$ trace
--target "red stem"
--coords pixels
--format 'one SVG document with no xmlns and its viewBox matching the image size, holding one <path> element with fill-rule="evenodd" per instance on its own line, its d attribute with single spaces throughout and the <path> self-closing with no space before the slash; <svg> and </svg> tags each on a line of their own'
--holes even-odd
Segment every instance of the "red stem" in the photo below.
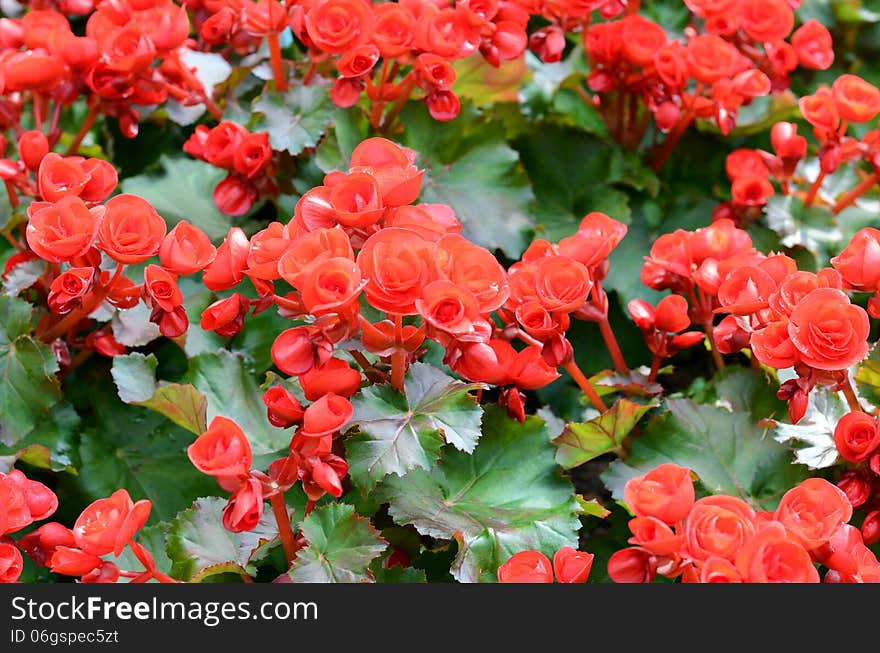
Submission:
<svg viewBox="0 0 880 653">
<path fill-rule="evenodd" d="M 273 32 L 266 35 L 270 54 L 270 59 L 275 85 L 275 90 L 279 92 L 285 92 L 288 88 L 288 82 L 284 67 L 284 62 L 281 50 L 279 35 Z"/>
<path fill-rule="evenodd" d="M 394 315 L 394 339 L 397 346 L 391 357 L 392 367 L 392 372 L 391 383 L 393 388 L 404 394 L 404 386 L 406 367 L 406 352 L 400 348 L 403 341 L 403 319 L 402 315 Z"/>
<path fill-rule="evenodd" d="M 851 205 L 862 195 L 880 181 L 880 175 L 875 171 L 863 180 L 856 186 L 845 194 L 832 208 L 832 213 L 836 215 L 846 208 Z"/>
<path fill-rule="evenodd" d="M 652 382 L 656 381 L 663 358 L 655 353 L 654 355 L 651 367 L 650 373 L 648 378 L 648 382 Z"/>
<path fill-rule="evenodd" d="M 271 497 L 270 501 L 279 530 L 279 533 L 288 563 L 292 563 L 296 555 L 297 548 L 294 535 L 292 528 L 283 493 L 279 492 Z"/>
<path fill-rule="evenodd" d="M 851 411 L 857 411 L 861 412 L 863 410 L 853 388 L 849 378 L 849 374 L 845 372 L 841 386 L 841 388 L 847 401 L 849 407 Z"/>
<path fill-rule="evenodd" d="M 618 343 L 614 334 L 606 314 L 598 323 L 599 328 L 613 362 L 616 371 L 622 374 L 627 374 L 629 370 L 628 366 L 623 356 Z"/>
<path fill-rule="evenodd" d="M 816 178 L 810 187 L 807 194 L 804 199 L 805 206 L 809 206 L 812 205 L 822 184 L 827 174 L 825 170 L 820 170 L 820 171 Z"/>
<path fill-rule="evenodd" d="M 601 412 L 605 412 L 607 408 L 603 401 L 584 374 L 577 365 L 573 358 L 572 360 L 562 366 L 571 376 L 587 397 L 595 408 Z"/>
<path fill-rule="evenodd" d="M 76 154 L 81 143 L 94 124 L 98 116 L 98 107 L 97 102 L 89 102 L 89 111 L 85 119 L 71 144 L 67 150 L 66 155 L 70 156 Z"/>
</svg>

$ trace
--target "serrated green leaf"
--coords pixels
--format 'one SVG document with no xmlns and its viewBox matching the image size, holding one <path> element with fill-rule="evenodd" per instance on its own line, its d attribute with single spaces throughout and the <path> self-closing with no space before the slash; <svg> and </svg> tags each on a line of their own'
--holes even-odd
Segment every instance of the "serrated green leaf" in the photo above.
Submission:
<svg viewBox="0 0 880 653">
<path fill-rule="evenodd" d="M 384 551 L 387 545 L 367 519 L 357 515 L 352 506 L 342 503 L 332 503 L 317 508 L 301 523 L 300 528 L 309 545 L 299 551 L 288 573 L 294 582 L 319 583 L 342 583 L 369 582 L 373 580 L 369 570 L 370 563 Z"/>
<path fill-rule="evenodd" d="M 530 213 L 534 195 L 522 168 L 517 152 L 508 146 L 501 125 L 496 128 L 472 108 L 464 107 L 460 116 L 450 123 L 436 123 L 422 106 L 411 102 L 401 115 L 406 128 L 403 135 L 404 143 L 419 152 L 418 164 L 425 168 L 421 197 L 421 202 L 446 204 L 452 208 L 463 227 L 462 233 L 470 240 L 491 250 L 500 249 L 510 257 L 518 257 L 528 244 L 528 232 L 534 227 Z"/>
<path fill-rule="evenodd" d="M 451 450 L 445 452 L 442 460 L 430 471 L 415 469 L 402 477 L 389 476 L 376 491 L 382 500 L 389 502 L 389 512 L 396 523 L 413 525 L 423 535 L 460 541 L 452 572 L 459 582 L 495 581 L 498 566 L 515 553 L 525 549 L 536 549 L 552 557 L 557 549 L 566 545 L 577 546 L 580 522 L 577 516 L 580 509 L 569 480 L 562 476 L 554 460 L 554 448 L 543 420 L 532 415 L 522 424 L 510 419 L 498 406 L 487 406 L 484 413 L 482 438 L 472 454 Z"/>
<path fill-rule="evenodd" d="M 410 368 L 405 381 L 405 397 L 386 384 L 366 388 L 352 399 L 354 410 L 352 424 L 358 424 L 360 432 L 346 440 L 347 459 L 350 465 L 350 475 L 360 490 L 365 493 L 388 474 L 402 475 L 414 468 L 430 469 L 439 456 L 440 449 L 445 441 L 466 452 L 472 452 L 480 436 L 480 422 L 483 411 L 469 392 L 481 386 L 455 380 L 433 366 L 423 363 L 415 363 Z"/>
<path fill-rule="evenodd" d="M 162 155 L 159 160 L 162 170 L 161 174 L 143 174 L 123 179 L 120 185 L 120 192 L 135 194 L 149 201 L 157 211 L 169 224 L 169 228 L 181 220 L 185 220 L 200 228 L 213 240 L 220 240 L 226 235 L 231 224 L 231 218 L 220 211 L 213 200 L 213 189 L 226 173 L 222 170 L 202 161 L 192 159 L 182 155 L 173 157 Z"/>
<path fill-rule="evenodd" d="M 271 511 L 265 511 L 254 530 L 236 533 L 226 530 L 222 523 L 222 514 L 227 501 L 218 497 L 204 497 L 195 501 L 191 507 L 181 512 L 171 521 L 166 542 L 166 552 L 172 562 L 171 573 L 173 577 L 191 582 L 199 582 L 212 575 L 229 572 L 247 574 L 252 557 L 268 542 L 278 538 L 277 525 Z"/>
<path fill-rule="evenodd" d="M 260 115 L 250 131 L 268 131 L 270 143 L 273 149 L 278 151 L 285 150 L 295 157 L 305 149 L 316 145 L 325 132 L 333 116 L 335 108 L 330 98 L 327 86 L 314 84 L 306 86 L 299 84 L 284 93 L 267 91 L 252 104 L 253 113 Z"/>
<path fill-rule="evenodd" d="M 699 478 L 698 485 L 708 494 L 727 494 L 741 498 L 762 510 L 773 510 L 783 493 L 808 476 L 805 466 L 793 464 L 791 454 L 786 447 L 773 440 L 750 414 L 743 412 L 732 412 L 725 407 L 698 404 L 686 399 L 667 399 L 666 404 L 667 411 L 649 420 L 639 438 L 634 439 L 627 461 L 615 460 L 601 477 L 616 499 L 622 499 L 624 484 L 632 477 L 643 474 L 663 463 L 672 463 L 690 468 Z"/>
<path fill-rule="evenodd" d="M 219 415 L 232 419 L 243 429 L 249 440 L 254 454 L 261 455 L 280 451 L 289 445 L 291 434 L 290 429 L 280 429 L 272 426 L 268 419 L 257 382 L 246 370 L 241 356 L 222 350 L 214 353 L 203 353 L 190 359 L 190 368 L 184 380 L 188 382 L 207 398 L 207 422 Z"/>
<path fill-rule="evenodd" d="M 645 413 L 658 404 L 641 404 L 625 399 L 618 399 L 610 409 L 595 418 L 583 423 L 568 423 L 560 435 L 552 440 L 557 447 L 556 460 L 564 469 L 570 469 L 609 452 L 620 452 L 621 444 Z"/>
<path fill-rule="evenodd" d="M 56 358 L 49 346 L 30 337 L 32 306 L 26 302 L 16 298 L 0 297 L 0 444 L 12 447 L 35 428 L 61 398 L 60 383 L 55 375 L 59 368 Z"/>
</svg>

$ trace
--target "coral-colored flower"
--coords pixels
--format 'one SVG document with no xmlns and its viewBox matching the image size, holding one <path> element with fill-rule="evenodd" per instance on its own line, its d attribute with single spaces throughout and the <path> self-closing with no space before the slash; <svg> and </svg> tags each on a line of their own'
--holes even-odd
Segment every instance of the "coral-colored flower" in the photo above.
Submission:
<svg viewBox="0 0 880 653">
<path fill-rule="evenodd" d="M 657 466 L 646 474 L 627 481 L 624 490 L 624 500 L 632 512 L 638 516 L 654 517 L 667 524 L 672 525 L 685 518 L 694 504 L 695 493 L 690 469 L 667 463 Z"/>
<path fill-rule="evenodd" d="M 775 517 L 793 537 L 797 538 L 807 549 L 814 549 L 824 544 L 841 524 L 845 524 L 852 516 L 852 506 L 844 493 L 836 486 L 821 478 L 809 478 L 784 494 L 775 512 Z"/>
<path fill-rule="evenodd" d="M 819 288 L 807 294 L 791 313 L 788 331 L 802 361 L 816 369 L 831 370 L 846 369 L 865 358 L 868 350 L 867 340 L 870 328 L 868 317 L 863 308 L 850 303 L 849 298 L 842 291 L 830 288 Z"/>
<path fill-rule="evenodd" d="M 553 583 L 553 567 L 549 557 L 538 551 L 528 550 L 516 553 L 500 566 L 497 571 L 498 581 L 502 583 Z"/>
<path fill-rule="evenodd" d="M 314 368 L 298 377 L 307 401 L 317 401 L 322 397 L 328 394 L 333 394 L 348 398 L 359 390 L 362 380 L 361 374 L 342 360 L 337 358 L 330 358 L 323 366 Z"/>
<path fill-rule="evenodd" d="M 810 19 L 801 25 L 791 36 L 791 44 L 797 54 L 800 65 L 806 68 L 824 70 L 830 67 L 834 60 L 834 55 L 832 38 L 827 28 L 815 19 Z"/>
<path fill-rule="evenodd" d="M 340 54 L 365 43 L 371 38 L 375 27 L 375 19 L 371 5 L 363 0 L 323 0 L 306 12 L 305 23 L 309 38 L 313 41 L 316 46 L 325 52 L 333 54 Z"/>
<path fill-rule="evenodd" d="M 64 196 L 54 203 L 44 202 L 34 202 L 27 209 L 29 219 L 26 231 L 26 238 L 31 249 L 40 257 L 51 262 L 65 262 L 87 253 L 96 237 L 100 221 L 106 210 L 102 207 L 89 208 L 78 196 Z"/>
<path fill-rule="evenodd" d="M 120 489 L 107 498 L 97 500 L 88 506 L 77 519 L 72 530 L 76 544 L 85 553 L 97 556 L 105 555 L 112 552 L 115 556 L 119 555 L 124 547 L 131 541 L 135 534 L 147 521 L 151 508 L 151 502 L 147 500 L 133 501 L 126 490 Z"/>
<path fill-rule="evenodd" d="M 712 557 L 720 557 L 733 563 L 739 550 L 755 532 L 755 511 L 742 500 L 731 496 L 717 495 L 702 498 L 696 501 L 685 522 L 685 535 L 687 550 L 690 557 L 697 561 L 704 561 Z"/>
<path fill-rule="evenodd" d="M 165 237 L 159 251 L 160 260 L 164 268 L 177 275 L 188 275 L 193 274 L 203 269 L 215 259 L 217 250 L 208 237 L 201 229 L 184 220 L 179 222 Z"/>
<path fill-rule="evenodd" d="M 863 291 L 872 291 L 880 289 L 880 230 L 870 227 L 866 227 L 859 230 L 841 252 L 830 260 L 832 265 L 852 288 Z"/>
<path fill-rule="evenodd" d="M 376 179 L 384 207 L 397 207 L 409 204 L 417 198 L 420 190 L 424 170 L 419 170 L 415 164 L 415 151 L 402 147 L 387 139 L 375 137 L 364 140 L 358 144 L 352 153 L 350 168 L 350 173 L 363 173 L 371 175 Z"/>
<path fill-rule="evenodd" d="M 386 228 L 369 237 L 357 256 L 357 264 L 363 277 L 367 282 L 364 292 L 369 303 L 376 308 L 392 314 L 408 315 L 417 314 L 416 300 L 420 298 L 424 288 L 438 277 L 435 244 L 426 240 L 416 232 L 398 228 Z"/>
<path fill-rule="evenodd" d="M 350 402 L 344 397 L 328 393 L 306 408 L 303 421 L 302 434 L 307 437 L 320 437 L 340 430 L 351 418 L 353 414 L 353 408 Z"/>
<path fill-rule="evenodd" d="M 187 449 L 188 456 L 195 467 L 205 474 L 217 477 L 234 477 L 247 475 L 252 465 L 252 454 L 249 441 L 240 426 L 233 420 L 217 415 L 211 422 L 207 431 L 200 435 Z"/>
<path fill-rule="evenodd" d="M 861 411 L 852 411 L 843 416 L 837 423 L 834 433 L 834 441 L 840 455 L 846 460 L 852 462 L 861 462 L 867 460 L 880 445 L 880 429 L 874 417 Z"/>
<path fill-rule="evenodd" d="M 82 305 L 85 298 L 92 289 L 95 281 L 95 268 L 87 267 L 83 268 L 70 268 L 54 279 L 50 287 L 50 291 L 47 302 L 52 312 L 63 315 L 68 313 Z"/>
<path fill-rule="evenodd" d="M 799 541 L 790 536 L 783 525 L 776 522 L 771 522 L 761 527 L 749 540 L 737 554 L 735 565 L 745 581 L 755 583 L 766 583 L 785 582 L 794 583 L 819 582 L 819 576 L 810 556 Z"/>
<path fill-rule="evenodd" d="M 119 263 L 128 264 L 139 263 L 158 253 L 167 231 L 166 222 L 147 201 L 140 197 L 129 194 L 121 194 L 109 199 L 105 205 L 106 210 L 99 226 L 98 233 L 97 246 Z"/>
<path fill-rule="evenodd" d="M 869 122 L 880 112 L 880 89 L 856 75 L 845 74 L 838 77 L 831 86 L 831 95 L 841 118 L 854 123 Z"/>
</svg>

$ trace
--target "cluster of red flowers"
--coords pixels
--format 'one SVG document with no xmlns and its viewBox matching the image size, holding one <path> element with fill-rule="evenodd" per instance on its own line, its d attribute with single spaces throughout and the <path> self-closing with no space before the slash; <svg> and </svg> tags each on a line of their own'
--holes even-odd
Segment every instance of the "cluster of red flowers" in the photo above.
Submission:
<svg viewBox="0 0 880 653">
<path fill-rule="evenodd" d="M 775 369 L 793 368 L 799 377 L 783 382 L 778 397 L 789 402 L 789 415 L 793 422 L 799 421 L 807 408 L 808 395 L 817 384 L 844 391 L 855 401 L 847 369 L 867 356 L 870 325 L 867 313 L 846 295 L 837 259 L 831 261 L 835 268 L 825 268 L 816 273 L 798 270 L 796 262 L 784 254 L 765 255 L 754 248 L 747 232 L 736 227 L 727 219 L 721 219 L 709 226 L 692 232 L 678 230 L 657 239 L 642 269 L 642 281 L 655 289 L 667 289 L 691 299 L 690 312 L 695 321 L 703 324 L 718 354 L 732 354 L 748 347 L 757 361 Z M 664 321 L 680 329 L 687 326 L 682 303 L 678 312 L 667 311 Z M 644 318 L 641 302 L 630 303 L 630 311 L 637 323 Z M 714 314 L 728 313 L 718 324 L 713 324 Z M 672 318 L 682 315 L 680 325 Z"/>
<path fill-rule="evenodd" d="M 599 322 L 610 335 L 607 319 L 608 302 L 600 284 L 608 270 L 607 257 L 627 231 L 623 225 L 597 212 L 585 217 L 577 233 L 556 245 L 539 239 L 507 273 L 490 252 L 460 236 L 461 225 L 447 205 L 411 204 L 419 194 L 423 172 L 415 166 L 415 153 L 381 137 L 363 141 L 353 152 L 349 171 L 328 173 L 324 184 L 307 191 L 297 203 L 293 218 L 286 226 L 276 221 L 248 240 L 239 229 L 233 227 L 202 279 L 211 290 L 227 290 L 249 277 L 262 297 L 254 302 L 265 308 L 275 303 L 287 317 L 308 322 L 282 332 L 272 347 L 273 362 L 286 374 L 298 376 L 304 388 L 315 382 L 309 376 L 330 367 L 336 373 L 348 365 L 333 358 L 334 344 L 360 335 L 365 350 L 392 362 L 391 384 L 401 389 L 406 367 L 428 336 L 444 346 L 449 367 L 470 380 L 523 389 L 540 388 L 558 378 L 557 367 L 573 367 L 572 347 L 565 338 L 571 315 Z M 203 313 L 202 326 L 227 336 L 237 333 L 250 303 L 237 293 L 213 304 Z M 373 324 L 361 315 L 358 299 L 362 295 L 371 306 L 386 313 L 387 319 Z M 516 390 L 503 394 L 512 412 L 522 418 L 522 396 Z M 294 288 L 283 296 L 274 293 L 279 279 Z M 345 374 L 322 374 L 337 379 L 340 388 L 351 387 Z M 407 316 L 421 316 L 421 325 L 402 323 Z M 527 345 L 519 351 L 510 343 L 516 337 Z M 377 372 L 372 364 L 361 365 L 370 373 Z M 489 319 L 494 311 L 503 325 Z"/>
<path fill-rule="evenodd" d="M 109 497 L 96 500 L 84 509 L 71 530 L 58 522 L 48 522 L 21 538 L 19 545 L 38 565 L 47 567 L 54 573 L 79 577 L 82 583 L 116 583 L 121 578 L 129 578 L 131 583 L 144 583 L 153 579 L 165 583 L 177 582 L 159 570 L 151 553 L 133 539 L 148 519 L 153 505 L 147 500 L 133 501 L 126 490 L 120 488 Z M 127 546 L 144 567 L 143 571 L 123 570 L 107 556 L 118 558 Z"/>
<path fill-rule="evenodd" d="M 714 120 L 724 135 L 734 129 L 739 108 L 760 96 L 789 87 L 789 75 L 798 65 L 813 69 L 827 69 L 833 61 L 832 39 L 826 27 L 811 19 L 793 32 L 795 20 L 792 4 L 784 0 L 749 0 L 741 4 L 728 0 L 692 0 L 685 3 L 694 17 L 685 33 L 685 42 L 670 41 L 664 27 L 638 14 L 638 3 L 628 3 L 625 10 L 620 2 L 545 3 L 542 12 L 552 23 L 532 35 L 531 44 L 545 62 L 558 61 L 565 46 L 564 32 L 581 32 L 590 67 L 586 85 L 595 95 L 593 99 L 617 142 L 637 148 L 652 116 L 657 129 L 668 136 L 652 165 L 659 169 L 693 119 Z M 599 10 L 605 18 L 617 18 L 601 22 L 591 22 L 591 11 Z"/>
<path fill-rule="evenodd" d="M 840 456 L 851 465 L 843 474 L 837 484 L 846 494 L 854 508 L 860 508 L 866 513 L 861 525 L 861 533 L 866 544 L 870 545 L 880 541 L 880 425 L 875 417 L 859 410 L 853 410 L 845 415 L 839 420 L 834 432 L 834 442 Z"/>
<path fill-rule="evenodd" d="M 59 506 L 57 496 L 44 484 L 28 479 L 20 470 L 13 470 L 7 474 L 0 473 L 0 583 L 11 583 L 17 581 L 23 569 L 23 561 L 21 550 L 27 551 L 27 545 L 22 541 L 17 543 L 7 536 L 21 530 L 35 522 L 51 516 Z"/>
<path fill-rule="evenodd" d="M 200 124 L 183 146 L 184 151 L 197 158 L 228 171 L 228 175 L 218 183 L 214 190 L 213 197 L 218 208 L 226 214 L 236 216 L 245 214 L 260 196 L 274 196 L 278 194 L 273 161 L 273 152 L 270 146 L 268 133 L 262 132 L 250 133 L 245 127 L 230 121 L 222 121 L 212 128 Z"/>
<path fill-rule="evenodd" d="M 181 59 L 187 51 L 190 24 L 186 9 L 170 0 L 102 2 L 96 7 L 88 0 L 62 3 L 64 12 L 89 15 L 84 36 L 75 35 L 67 15 L 52 9 L 33 9 L 20 18 L 0 18 L 0 108 L 0 129 L 19 128 L 22 113 L 30 103 L 38 131 L 45 128 L 50 145 L 54 147 L 62 134 L 58 121 L 62 110 L 82 98 L 87 98 L 89 113 L 70 148 L 73 153 L 99 115 L 116 116 L 123 134 L 133 138 L 138 132 L 139 106 L 153 106 L 172 98 L 184 105 L 206 104 L 212 106 L 203 86 Z"/>
<path fill-rule="evenodd" d="M 28 206 L 27 242 L 33 255 L 26 253 L 18 256 L 15 263 L 25 262 L 34 255 L 52 264 L 50 270 L 37 281 L 36 287 L 47 293 L 45 299 L 51 311 L 61 319 L 46 313 L 37 325 L 37 336 L 48 343 L 65 336 L 63 343 L 96 350 L 105 355 L 112 356 L 126 351 L 105 328 L 91 331 L 84 341 L 79 336 L 80 331 L 93 325 L 89 317 L 103 302 L 117 309 L 128 309 L 143 301 L 151 310 L 150 320 L 157 324 L 163 336 L 174 337 L 184 334 L 189 324 L 177 282 L 178 276 L 197 273 L 213 261 L 216 250 L 204 232 L 183 220 L 168 233 L 165 221 L 146 200 L 132 194 L 119 194 L 105 201 L 117 184 L 116 170 L 105 161 L 45 152 L 41 159 L 32 159 L 36 175 L 35 190 L 38 199 Z M 122 273 L 126 266 L 144 262 L 159 255 L 160 264 L 148 264 L 143 271 L 143 283 L 136 284 Z M 104 254 L 117 264 L 114 271 L 103 269 Z M 68 361 L 64 345 L 59 345 L 59 359 Z"/>
<path fill-rule="evenodd" d="M 540 551 L 532 550 L 521 551 L 512 556 L 498 568 L 497 576 L 499 583 L 553 583 L 555 579 L 559 583 L 587 583 L 595 555 L 585 552 L 580 552 L 570 546 L 565 546 L 557 550 L 552 561 Z"/>
<path fill-rule="evenodd" d="M 784 195 L 797 194 L 808 207 L 821 199 L 835 215 L 847 208 L 880 180 L 880 130 L 870 129 L 860 139 L 847 135 L 849 125 L 871 122 L 880 112 L 880 89 L 856 75 L 845 74 L 838 77 L 830 87 L 822 85 L 813 95 L 801 97 L 798 104 L 802 115 L 813 128 L 813 134 L 818 144 L 816 155 L 818 172 L 812 182 L 797 176 L 799 166 L 807 155 L 808 143 L 797 131 L 795 123 L 779 122 L 771 128 L 771 152 L 741 148 L 728 155 L 726 170 L 731 183 L 731 201 L 720 205 L 715 212 L 717 216 L 727 215 L 742 223 L 760 215 L 760 209 L 775 192 L 771 179 L 776 181 Z M 843 165 L 864 160 L 870 170 L 856 186 L 837 198 L 821 198 L 822 183 Z"/>
<path fill-rule="evenodd" d="M 288 75 L 278 36 L 289 27 L 296 39 L 306 47 L 310 66 L 303 79 L 304 83 L 311 82 L 319 65 L 332 60 L 335 69 L 324 66 L 320 72 L 336 77 L 330 94 L 338 107 L 355 106 L 364 91 L 371 104 L 371 120 L 374 127 L 389 126 L 413 92 L 418 89 L 431 115 L 437 120 L 447 121 L 457 117 L 461 102 L 451 88 L 457 74 L 450 63 L 467 57 L 480 55 L 493 66 L 521 56 L 527 47 L 528 37 L 526 31 L 530 15 L 519 3 L 506 0 L 462 0 L 458 2 L 436 3 L 423 0 L 403 0 L 399 2 L 370 2 L 366 0 L 314 0 L 302 3 L 261 0 L 255 3 L 224 0 L 187 3 L 197 11 L 196 23 L 204 48 L 220 46 L 246 52 L 263 39 L 267 38 L 277 91 L 288 87 Z"/>
<path fill-rule="evenodd" d="M 824 582 L 845 583 L 880 582 L 880 564 L 865 544 L 859 530 L 847 523 L 852 515 L 852 505 L 842 491 L 824 479 L 811 477 L 785 493 L 775 511 L 757 511 L 739 497 L 713 494 L 696 500 L 691 470 L 672 464 L 664 464 L 626 483 L 623 499 L 635 517 L 629 521 L 631 547 L 615 552 L 608 562 L 608 573 L 614 582 L 651 582 L 659 575 L 699 583 L 764 582 L 820 582 L 820 575 L 816 563 L 825 567 Z"/>
</svg>

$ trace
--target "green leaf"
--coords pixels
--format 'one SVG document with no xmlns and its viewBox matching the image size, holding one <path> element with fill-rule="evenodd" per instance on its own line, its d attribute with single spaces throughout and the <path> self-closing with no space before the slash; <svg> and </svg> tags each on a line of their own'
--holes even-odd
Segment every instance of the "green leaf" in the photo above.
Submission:
<svg viewBox="0 0 880 653">
<path fill-rule="evenodd" d="M 357 515 L 352 506 L 342 503 L 332 503 L 317 508 L 302 522 L 300 528 L 309 544 L 297 554 L 288 573 L 294 582 L 313 583 L 340 583 L 373 582 L 369 567 L 370 563 L 384 551 L 387 545 L 367 519 Z"/>
<path fill-rule="evenodd" d="M 871 350 L 869 356 L 859 365 L 855 375 L 855 379 L 859 395 L 876 407 L 880 405 L 880 347 L 875 345 Z"/>
<path fill-rule="evenodd" d="M 573 126 L 602 138 L 610 138 L 607 126 L 602 117 L 593 105 L 586 103 L 574 90 L 567 88 L 560 88 L 553 99 L 552 107 L 555 112 L 562 114 L 564 123 Z"/>
<path fill-rule="evenodd" d="M 153 503 L 152 522 L 170 519 L 197 497 L 217 491 L 217 485 L 213 478 L 200 473 L 189 461 L 185 450 L 193 440 L 192 434 L 172 424 L 159 414 L 123 403 L 112 393 L 102 387 L 95 390 L 94 412 L 81 435 L 80 454 L 82 465 L 78 483 L 91 500 L 108 496 L 121 487 L 127 489 L 135 500 L 146 498 Z"/>
<path fill-rule="evenodd" d="M 553 439 L 553 443 L 557 445 L 556 460 L 564 469 L 570 469 L 609 452 L 620 452 L 621 444 L 645 413 L 658 404 L 642 405 L 627 399 L 619 399 L 611 408 L 599 416 L 587 422 L 567 424 L 561 435 Z"/>
<path fill-rule="evenodd" d="M 275 428 L 269 421 L 257 382 L 246 370 L 241 356 L 222 350 L 215 353 L 203 353 L 190 359 L 190 368 L 184 380 L 192 384 L 207 400 L 207 422 L 219 415 L 232 419 L 241 427 L 249 439 L 254 455 L 261 455 L 276 452 L 286 448 L 289 444 L 291 436 L 290 430 Z"/>
<path fill-rule="evenodd" d="M 500 249 L 510 257 L 518 257 L 528 244 L 527 234 L 534 226 L 529 212 L 534 196 L 516 152 L 507 145 L 501 125 L 495 126 L 471 107 L 463 107 L 461 115 L 450 123 L 436 123 L 422 106 L 410 103 L 401 116 L 406 126 L 403 136 L 406 145 L 415 149 L 420 155 L 418 162 L 426 171 L 423 179 L 421 201 L 428 203 L 442 203 L 451 206 L 463 227 L 463 234 L 472 241 L 491 250 Z"/>
<path fill-rule="evenodd" d="M 117 388 L 120 399 L 126 403 L 136 403 L 148 400 L 155 394 L 157 386 L 155 377 L 158 361 L 154 354 L 146 355 L 136 352 L 114 357 L 111 372 L 112 377 Z"/>
<path fill-rule="evenodd" d="M 554 460 L 554 448 L 543 420 L 532 415 L 523 423 L 512 420 L 497 406 L 486 406 L 483 422 L 483 436 L 472 455 L 454 450 L 446 451 L 441 461 L 430 472 L 415 468 L 403 477 L 389 476 L 376 492 L 382 500 L 389 502 L 389 513 L 398 524 L 413 524 L 420 533 L 437 538 L 458 540 L 459 546 L 451 574 L 461 582 L 494 581 L 499 566 L 515 553 L 527 549 L 537 549 L 551 557 L 558 548 L 566 545 L 577 546 L 580 508 L 569 480 L 562 476 Z"/>
<path fill-rule="evenodd" d="M 305 149 L 316 145 L 325 132 L 334 114 L 335 107 L 330 99 L 327 86 L 313 84 L 306 86 L 299 84 L 284 93 L 267 91 L 252 104 L 253 112 L 259 116 L 250 131 L 268 131 L 271 147 L 277 151 L 285 150 L 295 157 Z"/>
<path fill-rule="evenodd" d="M 60 384 L 55 374 L 60 369 L 51 348 L 30 336 L 32 308 L 30 304 L 21 299 L 0 296 L 0 443 L 11 448 L 44 420 L 51 408 L 61 400 Z"/>
<path fill-rule="evenodd" d="M 50 470 L 56 472 L 64 471 L 76 474 L 79 463 L 76 442 L 77 429 L 81 418 L 69 403 L 57 403 L 30 433 L 11 447 L 0 444 L 0 457 L 12 455 L 13 460 L 19 460 L 37 468 Z"/>
<path fill-rule="evenodd" d="M 802 199 L 793 195 L 774 195 L 768 199 L 766 210 L 767 225 L 781 237 L 780 244 L 788 248 L 803 247 L 814 255 L 818 266 L 825 265 L 837 244 L 841 241 L 842 235 L 835 222 L 834 217 L 828 208 L 819 206 L 805 206 Z"/>
<path fill-rule="evenodd" d="M 491 65 L 483 57 L 468 57 L 452 63 L 456 71 L 455 92 L 460 98 L 470 100 L 477 106 L 482 107 L 502 102 L 517 102 L 519 89 L 532 74 L 523 58 L 504 61 L 497 67 Z"/>
<path fill-rule="evenodd" d="M 266 544 L 278 538 L 278 530 L 272 511 L 265 511 L 254 530 L 236 533 L 226 530 L 222 523 L 222 514 L 227 501 L 218 497 L 206 497 L 197 499 L 191 508 L 184 510 L 173 519 L 169 528 L 166 545 L 167 554 L 172 562 L 171 575 L 176 578 L 190 582 L 199 582 L 212 575 L 229 572 L 244 574 L 254 574 L 254 569 L 250 563 Z"/>
<path fill-rule="evenodd" d="M 157 385 L 155 373 L 158 362 L 153 353 L 148 356 L 136 352 L 126 355 L 114 357 L 111 373 L 118 390 L 120 399 L 127 403 L 145 407 L 163 415 L 179 426 L 197 435 L 201 434 L 207 430 L 207 398 L 193 386 L 174 383 Z"/>
<path fill-rule="evenodd" d="M 366 493 L 388 474 L 402 475 L 414 468 L 430 469 L 439 456 L 440 449 L 445 441 L 466 452 L 472 452 L 480 436 L 480 425 L 482 410 L 470 392 L 481 386 L 455 380 L 433 366 L 422 363 L 416 363 L 411 366 L 405 381 L 406 397 L 387 385 L 376 385 L 366 388 L 352 399 L 354 410 L 352 423 L 358 425 L 360 433 L 346 439 L 346 450 L 352 479 L 361 491 Z"/>
<path fill-rule="evenodd" d="M 181 220 L 185 220 L 200 228 L 213 240 L 220 240 L 226 235 L 231 224 L 231 218 L 220 211 L 212 199 L 215 185 L 224 178 L 226 172 L 205 162 L 182 156 L 170 157 L 163 154 L 159 160 L 162 171 L 158 174 L 142 174 L 124 179 L 120 185 L 120 191 L 137 195 L 149 201 L 157 211 L 169 224 L 169 228 Z"/>
<path fill-rule="evenodd" d="M 649 420 L 642 434 L 633 441 L 631 451 L 626 461 L 615 460 L 601 477 L 616 499 L 622 499 L 624 484 L 632 477 L 643 474 L 663 463 L 672 463 L 690 468 L 699 478 L 699 486 L 707 493 L 732 495 L 750 502 L 756 509 L 769 510 L 774 508 L 783 493 L 808 476 L 806 468 L 792 463 L 791 455 L 787 448 L 766 435 L 766 430 L 759 427 L 756 419 L 746 412 L 733 412 L 725 407 L 698 404 L 686 399 L 667 399 L 666 404 L 667 411 Z"/>
</svg>

